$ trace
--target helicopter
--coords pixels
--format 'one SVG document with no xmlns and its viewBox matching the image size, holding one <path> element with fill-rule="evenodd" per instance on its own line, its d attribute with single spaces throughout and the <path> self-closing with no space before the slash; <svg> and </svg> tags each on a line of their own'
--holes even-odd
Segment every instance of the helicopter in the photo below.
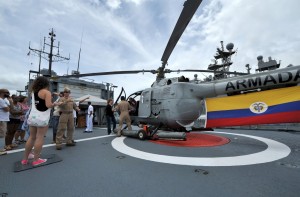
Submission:
<svg viewBox="0 0 300 197">
<path fill-rule="evenodd" d="M 166 47 L 161 59 L 162 64 L 157 70 L 142 70 L 120 71 L 100 72 L 60 76 L 64 78 L 69 77 L 79 77 L 109 75 L 126 74 L 149 73 L 156 74 L 156 79 L 153 84 L 149 88 L 132 93 L 127 98 L 135 109 L 131 114 L 132 124 L 141 125 L 150 125 L 150 127 L 143 128 L 136 133 L 137 137 L 141 139 L 155 136 L 158 130 L 162 128 L 166 130 L 187 132 L 195 128 L 211 128 L 223 126 L 233 126 L 259 123 L 260 124 L 294 122 L 300 122 L 299 95 L 300 71 L 300 66 L 290 66 L 285 68 L 277 69 L 279 64 L 275 64 L 276 69 L 272 68 L 273 64 L 269 66 L 262 65 L 261 72 L 253 74 L 238 72 L 230 72 L 229 67 L 232 63 L 229 57 L 234 54 L 233 48 L 233 44 L 229 43 L 226 47 L 227 51 L 224 50 L 223 44 L 221 41 L 221 48 L 217 48 L 217 54 L 214 58 L 223 60 L 221 65 L 216 63 L 209 65 L 208 70 L 197 70 L 193 69 L 177 70 L 165 69 L 171 54 L 177 43 L 202 1 L 203 0 L 186 0 L 183 6 L 183 9 L 175 26 Z M 280 114 L 273 118 L 272 113 L 268 114 L 264 119 L 262 116 L 269 109 L 274 110 L 275 106 L 267 106 L 268 101 L 261 97 L 261 93 L 271 95 L 275 97 L 286 94 L 280 92 L 282 89 L 289 94 L 293 92 L 294 97 L 287 101 L 291 104 L 288 109 L 293 108 L 293 112 L 285 111 L 280 108 L 286 118 L 277 118 Z M 172 72 L 204 72 L 213 73 L 215 76 L 202 81 L 198 80 L 196 74 L 194 80 L 183 77 L 166 78 L 165 74 Z M 238 108 L 233 107 L 225 109 L 220 105 L 230 103 L 235 105 L 244 100 L 251 100 L 249 105 L 253 104 L 251 110 L 255 112 L 249 116 L 250 109 L 243 108 L 242 114 L 248 114 L 241 119 Z M 123 88 L 116 102 L 125 91 Z M 255 117 L 253 122 L 246 121 Z M 216 104 L 216 100 L 220 100 L 221 104 Z M 262 63 L 262 56 L 257 59 Z M 248 97 L 254 97 L 254 101 L 250 99 Z M 222 113 L 227 114 L 226 116 L 219 115 Z M 229 113 L 236 114 L 233 116 Z M 258 111 L 263 113 L 256 113 Z"/>
</svg>

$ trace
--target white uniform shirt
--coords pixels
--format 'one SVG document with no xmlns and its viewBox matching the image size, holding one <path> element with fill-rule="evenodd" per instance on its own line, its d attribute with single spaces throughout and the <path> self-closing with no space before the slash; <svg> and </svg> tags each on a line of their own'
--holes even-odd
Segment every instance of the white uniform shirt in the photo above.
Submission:
<svg viewBox="0 0 300 197">
<path fill-rule="evenodd" d="M 5 112 L 3 108 L 5 108 L 9 106 L 5 100 L 1 98 L 0 99 L 0 121 L 9 121 L 9 112 Z"/>
<path fill-rule="evenodd" d="M 88 110 L 88 115 L 92 114 L 93 116 L 93 106 L 91 105 L 89 105 Z"/>
</svg>

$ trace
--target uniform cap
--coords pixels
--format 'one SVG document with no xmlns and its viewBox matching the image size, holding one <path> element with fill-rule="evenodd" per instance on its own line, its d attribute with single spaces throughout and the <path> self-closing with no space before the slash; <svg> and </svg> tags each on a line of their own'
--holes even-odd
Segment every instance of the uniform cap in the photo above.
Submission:
<svg viewBox="0 0 300 197">
<path fill-rule="evenodd" d="M 70 93 L 71 92 L 69 88 L 67 87 L 65 88 L 64 89 L 64 93 Z"/>
</svg>

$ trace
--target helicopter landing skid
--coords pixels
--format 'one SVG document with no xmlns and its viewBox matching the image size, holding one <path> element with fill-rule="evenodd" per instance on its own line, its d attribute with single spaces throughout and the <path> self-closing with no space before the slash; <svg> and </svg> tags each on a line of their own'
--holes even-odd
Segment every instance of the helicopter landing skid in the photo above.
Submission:
<svg viewBox="0 0 300 197">
<path fill-rule="evenodd" d="M 186 140 L 186 133 L 184 132 L 175 132 L 159 131 L 161 132 L 157 132 L 156 136 L 158 137 L 155 139 L 163 139 L 178 140 Z"/>
<path fill-rule="evenodd" d="M 162 126 L 159 126 L 156 128 L 152 130 L 152 128 L 147 126 L 148 125 L 143 125 L 141 129 L 137 130 L 132 130 L 130 131 L 122 129 L 122 135 L 129 137 L 132 137 L 137 138 L 141 140 L 149 139 L 154 140 L 160 139 L 177 140 L 186 140 L 186 133 L 184 132 L 175 132 L 159 131 L 158 133 L 158 129 Z"/>
</svg>

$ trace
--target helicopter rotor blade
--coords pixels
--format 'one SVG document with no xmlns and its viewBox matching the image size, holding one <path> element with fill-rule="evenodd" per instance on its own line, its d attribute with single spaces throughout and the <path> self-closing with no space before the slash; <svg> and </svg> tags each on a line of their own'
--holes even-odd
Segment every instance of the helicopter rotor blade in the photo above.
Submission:
<svg viewBox="0 0 300 197">
<path fill-rule="evenodd" d="M 202 1 L 203 0 L 186 0 L 184 4 L 184 7 L 177 22 L 169 40 L 166 47 L 162 57 L 161 60 L 163 63 L 163 67 L 167 62 L 171 54 L 177 43 L 187 26 Z"/>
<path fill-rule="evenodd" d="M 110 75 L 127 74 L 135 74 L 140 73 L 149 72 L 153 74 L 157 73 L 157 71 L 155 70 L 134 70 L 130 71 L 117 71 L 101 72 L 90 73 L 80 74 L 71 75 L 57 76 L 52 78 L 63 78 L 78 77 L 76 78 L 81 77 L 95 76 L 106 75 Z"/>
<path fill-rule="evenodd" d="M 120 98 L 124 91 L 125 97 L 126 99 L 126 93 L 123 87 L 122 87 L 121 91 L 119 95 L 115 101 L 113 105 L 115 106 L 119 101 Z"/>
<path fill-rule="evenodd" d="M 187 69 L 183 70 L 166 70 L 165 72 L 171 73 L 172 72 L 176 72 L 180 73 L 181 72 L 200 72 L 215 73 L 220 73 L 229 74 L 244 75 L 248 75 L 248 73 L 244 73 L 233 71 L 235 72 L 225 71 L 214 71 L 206 70 L 190 69 Z"/>
</svg>

